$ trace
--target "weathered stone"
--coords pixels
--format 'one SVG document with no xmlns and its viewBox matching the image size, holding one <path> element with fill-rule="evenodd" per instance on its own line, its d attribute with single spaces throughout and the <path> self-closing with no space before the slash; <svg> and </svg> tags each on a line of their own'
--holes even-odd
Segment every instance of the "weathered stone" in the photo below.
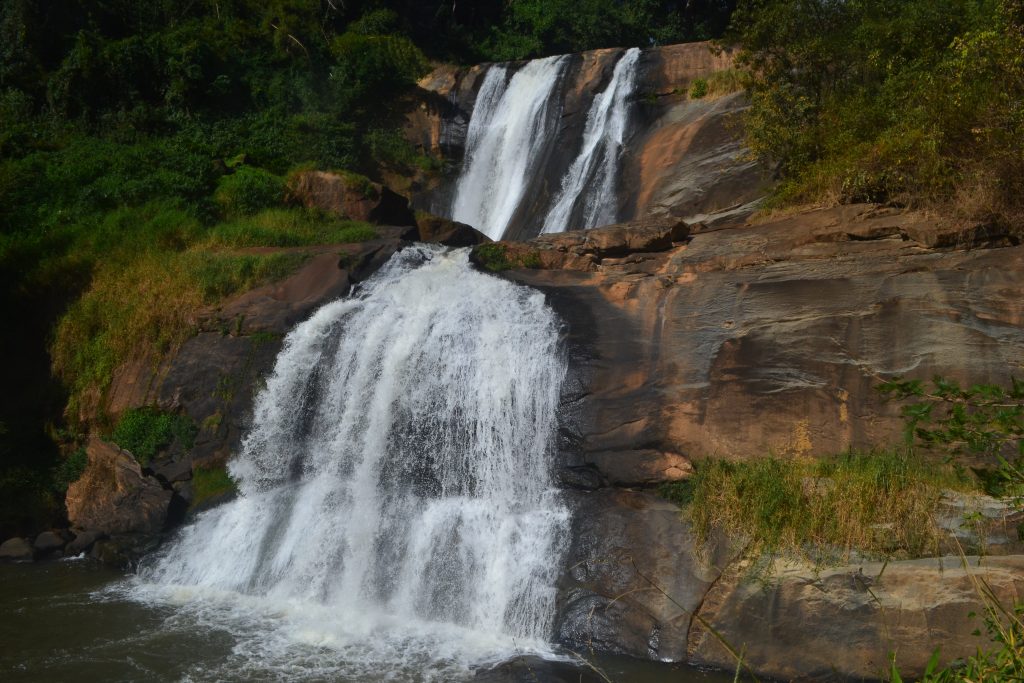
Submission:
<svg viewBox="0 0 1024 683">
<path fill-rule="evenodd" d="M 980 580 L 984 580 L 1005 607 L 1020 602 L 1024 586 L 1024 555 L 986 558 L 968 557 L 966 568 L 959 557 L 880 563 L 874 562 L 823 570 L 806 566 L 776 565 L 769 585 L 744 579 L 743 573 L 735 573 L 715 584 L 700 609 L 700 614 L 734 650 L 743 650 L 745 661 L 761 675 L 784 680 L 836 677 L 843 679 L 874 679 L 884 677 L 892 651 L 905 679 L 920 675 L 936 647 L 941 645 L 941 663 L 974 654 L 977 648 L 988 644 L 986 636 L 972 634 L 977 629 L 985 630 L 980 617 L 972 619 L 970 613 L 984 614 Z M 708 630 L 695 623 L 690 635 L 690 655 L 696 664 L 735 669 L 735 659 Z"/>
<path fill-rule="evenodd" d="M 345 175 L 318 171 L 308 171 L 299 173 L 291 179 L 289 187 L 290 197 L 308 207 L 315 208 L 342 217 L 386 225 L 401 226 L 416 225 L 416 218 L 409 206 L 408 199 L 399 195 L 387 187 L 354 174 Z"/>
<path fill-rule="evenodd" d="M 968 494 L 946 491 L 934 516 L 938 527 L 947 533 L 943 539 L 943 550 L 949 554 L 967 553 L 989 555 L 1024 554 L 1024 511 L 1010 501 L 979 494 Z"/>
<path fill-rule="evenodd" d="M 35 539 L 33 543 L 33 547 L 36 553 L 41 557 L 49 555 L 64 548 L 66 542 L 62 536 L 52 531 L 46 531 L 39 534 Z"/>
<path fill-rule="evenodd" d="M 157 534 L 163 529 L 172 493 L 162 487 L 156 479 L 143 475 L 139 465 L 132 456 L 114 445 L 92 436 L 87 444 L 88 464 L 81 478 L 69 487 L 66 498 L 68 517 L 73 526 L 95 530 L 109 534 L 126 533 Z"/>
<path fill-rule="evenodd" d="M 32 547 L 26 539 L 17 537 L 6 540 L 3 544 L 0 544 L 0 561 L 29 562 L 33 560 L 34 553 Z"/>
</svg>

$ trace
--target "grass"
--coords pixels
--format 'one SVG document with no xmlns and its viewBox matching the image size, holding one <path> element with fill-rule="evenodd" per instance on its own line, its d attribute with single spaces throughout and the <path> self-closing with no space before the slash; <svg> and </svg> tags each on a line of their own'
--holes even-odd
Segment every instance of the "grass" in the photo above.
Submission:
<svg viewBox="0 0 1024 683">
<path fill-rule="evenodd" d="M 89 288 L 70 307 L 58 323 L 51 351 L 55 370 L 70 390 L 68 415 L 92 414 L 99 406 L 117 368 L 130 360 L 144 358 L 156 359 L 176 348 L 195 332 L 199 310 L 228 296 L 286 276 L 295 271 L 306 257 L 302 254 L 240 255 L 197 249 L 180 252 L 150 251 L 130 260 L 112 259 L 97 265 Z"/>
<path fill-rule="evenodd" d="M 913 453 L 895 450 L 864 453 L 853 452 L 818 461 L 769 457 L 739 462 L 709 460 L 700 465 L 691 481 L 663 485 L 661 493 L 686 509 L 700 543 L 706 543 L 716 529 L 732 537 L 751 541 L 753 552 L 797 556 L 819 564 L 834 559 L 848 559 L 852 552 L 881 557 L 919 557 L 937 552 L 940 535 L 932 517 L 944 490 L 976 490 L 979 484 L 955 466 L 925 462 Z"/>
<path fill-rule="evenodd" d="M 196 508 L 213 498 L 236 491 L 237 486 L 224 467 L 197 467 L 193 469 L 192 484 L 192 507 Z"/>
<path fill-rule="evenodd" d="M 238 248 L 261 246 L 276 247 L 287 247 L 336 243 L 351 243 L 371 240 L 377 238 L 377 232 L 370 224 L 358 221 L 343 220 L 308 209 L 276 208 L 265 210 L 250 216 L 245 216 L 217 224 L 208 231 L 205 241 L 208 246 Z"/>
<path fill-rule="evenodd" d="M 514 252 L 510 252 L 507 245 L 498 243 L 479 244 L 474 250 L 473 255 L 478 263 L 491 272 L 499 272 L 515 268 L 539 268 L 541 264 L 539 254 L 535 251 L 523 251 L 518 249 Z"/>
</svg>

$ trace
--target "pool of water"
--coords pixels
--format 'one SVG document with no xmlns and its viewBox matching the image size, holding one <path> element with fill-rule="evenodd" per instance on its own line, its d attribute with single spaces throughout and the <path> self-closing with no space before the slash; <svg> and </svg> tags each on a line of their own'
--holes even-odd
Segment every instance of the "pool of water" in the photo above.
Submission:
<svg viewBox="0 0 1024 683">
<path fill-rule="evenodd" d="M 378 641 L 390 638 L 385 629 L 366 635 L 366 642 L 331 636 L 334 629 L 344 630 L 345 615 L 317 614 L 314 606 L 294 607 L 304 619 L 288 613 L 288 607 L 245 607 L 245 598 L 149 593 L 136 579 L 83 560 L 66 560 L 38 564 L 0 565 L 0 680 L 10 683 L 22 681 L 315 681 L 408 683 L 471 680 L 490 663 L 482 662 L 469 666 L 442 651 L 424 652 L 417 642 L 394 640 L 383 649 Z M 725 683 L 733 678 L 723 673 L 616 657 L 596 657 L 591 661 L 614 683 Z M 584 666 L 570 663 L 564 654 L 556 675 L 537 672 L 538 683 L 553 675 L 555 680 L 601 680 Z M 435 640 L 458 639 L 460 634 L 452 633 Z M 381 652 L 390 653 L 392 661 L 382 661 Z"/>
</svg>

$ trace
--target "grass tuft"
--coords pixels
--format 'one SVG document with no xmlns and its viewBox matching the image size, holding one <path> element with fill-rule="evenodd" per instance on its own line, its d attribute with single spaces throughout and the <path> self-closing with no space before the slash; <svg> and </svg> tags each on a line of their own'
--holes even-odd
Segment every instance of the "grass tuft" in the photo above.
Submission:
<svg viewBox="0 0 1024 683">
<path fill-rule="evenodd" d="M 769 457 L 739 462 L 708 460 L 700 465 L 691 481 L 663 485 L 661 493 L 686 509 L 700 543 L 706 543 L 717 528 L 731 537 L 749 540 L 755 553 L 791 555 L 819 563 L 834 559 L 848 559 L 852 552 L 881 557 L 918 557 L 936 553 L 941 535 L 932 517 L 944 490 L 977 490 L 977 482 L 953 465 L 928 463 L 913 454 L 902 451 L 878 451 L 866 453 L 853 452 L 818 461 Z"/>
</svg>

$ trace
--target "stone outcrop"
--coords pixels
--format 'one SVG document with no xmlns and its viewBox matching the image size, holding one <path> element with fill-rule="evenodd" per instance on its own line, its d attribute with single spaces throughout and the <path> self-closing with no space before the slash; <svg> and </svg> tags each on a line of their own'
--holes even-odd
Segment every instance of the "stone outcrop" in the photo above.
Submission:
<svg viewBox="0 0 1024 683">
<path fill-rule="evenodd" d="M 567 397 L 566 450 L 584 453 L 660 451 L 691 459 L 709 456 L 744 458 L 768 453 L 818 455 L 899 442 L 902 425 L 897 405 L 886 403 L 874 388 L 883 379 L 900 375 L 928 379 L 938 373 L 966 383 L 1004 381 L 1024 363 L 1024 247 L 1014 245 L 1019 238 L 1005 227 L 963 224 L 922 214 L 862 204 L 803 213 L 753 225 L 735 224 L 718 228 L 657 222 L 645 228 L 617 227 L 542 237 L 525 243 L 506 243 L 509 253 L 530 253 L 537 268 L 508 270 L 507 277 L 542 288 L 569 324 L 575 372 L 586 395 Z"/>
<path fill-rule="evenodd" d="M 386 186 L 371 181 L 365 177 L 350 173 L 334 173 L 310 170 L 297 173 L 289 181 L 288 193 L 291 199 L 311 208 L 317 208 L 327 213 L 349 219 L 385 225 L 402 226 L 415 225 L 415 217 L 409 206 L 408 199 L 398 194 Z"/>
<path fill-rule="evenodd" d="M 109 534 L 156 534 L 163 530 L 172 493 L 164 488 L 155 478 L 144 475 L 140 466 L 131 454 L 97 438 L 91 438 L 87 444 L 88 464 L 81 478 L 69 487 L 66 499 L 68 518 L 73 527 Z"/>
<path fill-rule="evenodd" d="M 0 561 L 21 562 L 32 562 L 34 553 L 32 545 L 25 539 L 18 537 L 14 537 L 3 542 L 0 546 Z"/>
</svg>

